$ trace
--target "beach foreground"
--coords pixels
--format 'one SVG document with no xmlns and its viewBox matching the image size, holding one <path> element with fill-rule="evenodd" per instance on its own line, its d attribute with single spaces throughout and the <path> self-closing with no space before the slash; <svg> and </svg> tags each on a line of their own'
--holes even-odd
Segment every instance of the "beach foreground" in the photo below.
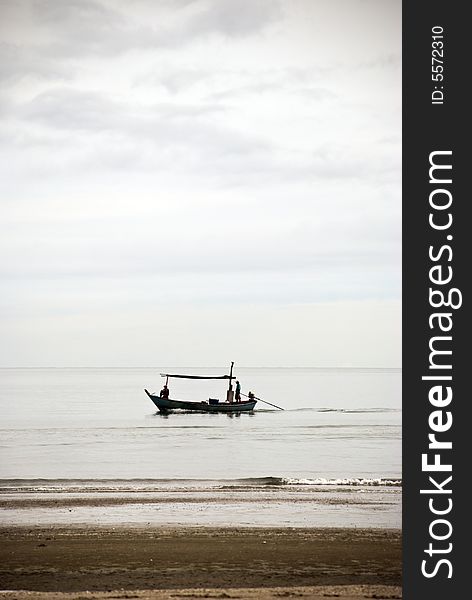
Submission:
<svg viewBox="0 0 472 600">
<path fill-rule="evenodd" d="M 402 597 L 400 588 L 391 586 L 313 586 L 309 587 L 224 589 L 218 588 L 159 590 L 117 590 L 110 592 L 83 592 L 79 595 L 75 593 L 47 592 L 4 592 L 0 592 L 0 599 L 11 600 L 63 600 L 104 600 L 133 598 L 147 600 L 168 600 L 176 598 L 222 598 L 243 600 L 293 598 L 301 598 L 316 600 L 324 600 L 331 597 L 340 600 L 356 600 L 369 598 L 379 600 L 394 600 Z"/>
<path fill-rule="evenodd" d="M 11 527 L 0 529 L 2 540 L 0 552 L 0 598 L 78 598 L 77 591 L 81 598 L 163 598 L 196 597 L 231 598 L 275 598 L 295 596 L 311 598 L 401 598 L 401 532 L 397 530 L 373 529 L 252 529 L 180 528 L 101 528 L 86 526 L 64 528 L 55 526 L 51 528 Z"/>
</svg>

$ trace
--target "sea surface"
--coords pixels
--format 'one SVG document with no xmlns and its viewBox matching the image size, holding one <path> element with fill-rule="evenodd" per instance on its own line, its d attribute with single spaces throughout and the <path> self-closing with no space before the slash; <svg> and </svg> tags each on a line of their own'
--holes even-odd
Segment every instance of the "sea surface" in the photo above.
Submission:
<svg viewBox="0 0 472 600">
<path fill-rule="evenodd" d="M 142 388 L 158 392 L 163 383 L 160 372 L 205 375 L 224 375 L 227 369 L 160 366 L 153 368 L 76 368 L 0 369 L 0 525 L 89 523 L 100 524 L 224 525 L 253 526 L 366 526 L 399 528 L 401 524 L 401 371 L 397 369 L 239 368 L 235 371 L 245 394 L 250 390 L 257 396 L 286 410 L 278 410 L 259 401 L 253 413 L 236 415 L 177 413 L 160 416 Z M 171 398 L 193 400 L 225 397 L 226 381 L 170 380 Z"/>
</svg>

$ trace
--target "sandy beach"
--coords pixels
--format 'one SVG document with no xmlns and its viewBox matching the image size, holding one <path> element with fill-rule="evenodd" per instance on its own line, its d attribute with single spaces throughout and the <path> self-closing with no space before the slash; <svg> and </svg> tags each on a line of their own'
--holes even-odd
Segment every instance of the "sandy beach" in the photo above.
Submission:
<svg viewBox="0 0 472 600">
<path fill-rule="evenodd" d="M 342 598 L 401 598 L 401 533 L 397 530 L 363 529 L 293 529 L 127 528 L 100 528 L 83 526 L 70 528 L 38 528 L 10 527 L 1 529 L 2 543 L 0 553 L 0 597 L 17 598 L 122 598 L 218 597 L 255 598 L 300 596 L 313 598 L 334 596 Z"/>
<path fill-rule="evenodd" d="M 357 600 L 361 599 L 392 600 L 402 598 L 400 588 L 389 586 L 304 586 L 306 587 L 282 588 L 256 588 L 234 589 L 208 588 L 199 589 L 191 588 L 168 590 L 115 590 L 111 592 L 82 592 L 78 595 L 74 593 L 21 592 L 0 592 L 0 598 L 7 600 L 66 600 L 91 600 L 124 599 L 133 598 L 151 600 L 168 600 L 176 598 L 222 598 L 243 600 L 293 598 L 301 598 L 316 600 L 326 600 L 326 598 L 336 598 L 340 600 Z"/>
</svg>

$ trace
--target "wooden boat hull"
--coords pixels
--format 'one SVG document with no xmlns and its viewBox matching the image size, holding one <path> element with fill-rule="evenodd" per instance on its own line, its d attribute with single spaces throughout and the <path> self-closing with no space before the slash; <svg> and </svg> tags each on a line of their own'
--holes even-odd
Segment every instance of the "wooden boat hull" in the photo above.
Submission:
<svg viewBox="0 0 472 600">
<path fill-rule="evenodd" d="M 246 401 L 242 402 L 211 404 L 204 402 L 182 401 L 165 398 L 152 394 L 145 389 L 145 392 L 155 405 L 161 412 L 166 412 L 174 410 L 180 410 L 200 412 L 219 413 L 227 413 L 248 412 L 253 410 L 257 402 L 256 400 Z"/>
</svg>

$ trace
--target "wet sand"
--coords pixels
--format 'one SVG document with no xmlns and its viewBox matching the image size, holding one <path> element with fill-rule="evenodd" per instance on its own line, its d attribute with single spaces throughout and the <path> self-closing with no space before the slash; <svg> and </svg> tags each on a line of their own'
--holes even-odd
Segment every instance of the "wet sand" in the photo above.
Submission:
<svg viewBox="0 0 472 600">
<path fill-rule="evenodd" d="M 104 528 L 81 526 L 65 528 L 56 526 L 51 528 L 27 527 L 1 527 L 0 573 L 0 598 L 146 598 L 210 597 L 215 598 L 276 598 L 297 596 L 311 598 L 401 598 L 401 534 L 399 530 L 375 529 L 278 529 L 156 528 Z"/>
<path fill-rule="evenodd" d="M 391 529 L 399 528 L 401 521 L 401 487 L 393 485 L 286 485 L 272 478 L 236 482 L 220 481 L 79 481 L 41 480 L 0 482 L 0 498 L 1 522 L 3 526 L 46 527 L 50 526 L 67 527 L 85 524 L 98 527 L 149 526 L 159 527 L 262 528 L 294 527 L 299 528 L 368 528 Z"/>
</svg>

